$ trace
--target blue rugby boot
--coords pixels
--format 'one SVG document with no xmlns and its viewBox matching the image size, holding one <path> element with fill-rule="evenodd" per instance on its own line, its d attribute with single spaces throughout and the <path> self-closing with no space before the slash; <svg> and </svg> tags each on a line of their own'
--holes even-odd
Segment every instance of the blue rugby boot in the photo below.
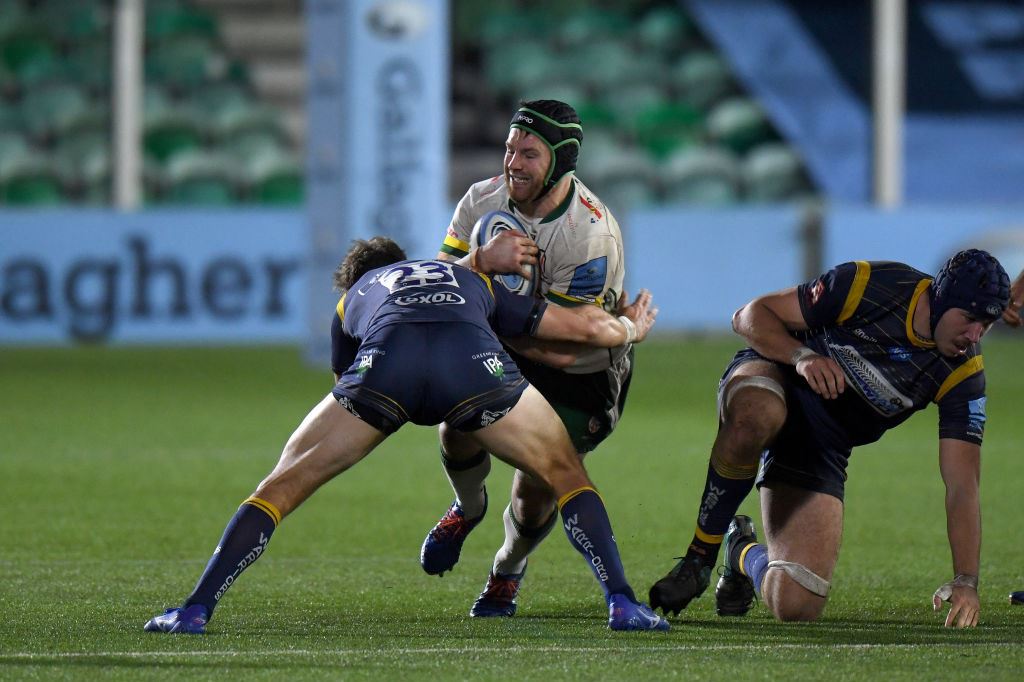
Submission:
<svg viewBox="0 0 1024 682">
<path fill-rule="evenodd" d="M 609 616 L 608 625 L 610 629 L 618 631 L 646 631 L 650 630 L 667 631 L 671 628 L 668 620 L 660 616 L 645 604 L 632 601 L 628 596 L 621 594 L 613 594 L 608 598 Z"/>
<path fill-rule="evenodd" d="M 737 515 L 730 523 L 723 542 L 725 551 L 721 575 L 715 590 L 716 611 L 719 616 L 744 616 L 753 606 L 756 596 L 752 580 L 741 572 L 738 566 L 733 566 L 733 556 L 746 545 L 758 542 L 753 522 L 749 516 Z"/>
<path fill-rule="evenodd" d="M 144 626 L 144 630 L 150 632 L 158 632 L 180 634 L 205 634 L 205 627 L 209 619 L 209 614 L 206 608 L 198 603 L 186 608 L 182 607 L 166 609 L 165 613 L 151 618 Z"/>
<path fill-rule="evenodd" d="M 512 617 L 516 612 L 517 606 L 516 599 L 518 595 L 521 583 L 526 571 L 525 567 L 521 573 L 505 575 L 491 571 L 484 589 L 478 597 L 471 608 L 470 617 Z"/>
<path fill-rule="evenodd" d="M 488 501 L 486 487 L 484 493 L 484 511 L 474 519 L 466 519 L 465 514 L 457 499 L 451 505 L 439 521 L 428 533 L 421 548 L 420 561 L 422 568 L 427 574 L 442 576 L 447 571 L 452 570 L 459 560 L 463 543 L 470 532 L 476 527 L 486 514 Z"/>
</svg>

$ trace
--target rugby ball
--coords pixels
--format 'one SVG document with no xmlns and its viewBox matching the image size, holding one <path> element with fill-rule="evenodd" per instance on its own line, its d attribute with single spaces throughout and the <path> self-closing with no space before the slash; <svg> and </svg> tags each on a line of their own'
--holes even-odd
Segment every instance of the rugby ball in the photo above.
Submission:
<svg viewBox="0 0 1024 682">
<path fill-rule="evenodd" d="M 470 252 L 481 247 L 503 231 L 512 231 L 528 236 L 527 231 L 514 215 L 497 209 L 486 214 L 479 219 L 474 226 L 470 240 Z M 539 280 L 539 269 L 536 265 L 530 264 L 525 266 L 529 273 L 529 277 L 524 277 L 518 274 L 504 274 L 492 275 L 491 278 L 513 293 L 526 296 L 533 296 L 537 291 Z"/>
</svg>

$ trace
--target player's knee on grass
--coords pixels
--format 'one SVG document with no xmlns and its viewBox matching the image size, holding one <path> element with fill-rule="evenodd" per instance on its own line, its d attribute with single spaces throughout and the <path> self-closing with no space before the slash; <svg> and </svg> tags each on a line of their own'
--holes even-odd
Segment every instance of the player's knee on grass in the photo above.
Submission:
<svg viewBox="0 0 1024 682">
<path fill-rule="evenodd" d="M 765 575 L 762 586 L 762 596 L 766 604 L 778 620 L 784 622 L 808 622 L 817 620 L 822 614 L 827 602 L 827 598 L 816 595 L 794 580 L 782 570 L 769 570 Z"/>
</svg>

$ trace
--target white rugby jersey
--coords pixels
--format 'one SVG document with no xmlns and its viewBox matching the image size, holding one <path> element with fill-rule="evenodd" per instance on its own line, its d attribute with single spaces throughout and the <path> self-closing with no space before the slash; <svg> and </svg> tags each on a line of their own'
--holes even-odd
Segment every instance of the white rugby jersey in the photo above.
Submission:
<svg viewBox="0 0 1024 682">
<path fill-rule="evenodd" d="M 440 251 L 460 258 L 468 253 L 470 236 L 477 220 L 490 211 L 501 210 L 514 214 L 539 247 L 540 280 L 538 295 L 561 305 L 593 304 L 613 313 L 623 288 L 624 274 L 624 258 L 622 240 L 618 224 L 607 207 L 574 175 L 566 199 L 548 215 L 532 219 L 518 211 L 510 199 L 502 175 L 473 184 L 458 204 Z M 581 354 L 574 365 L 565 371 L 571 373 L 590 373 L 607 369 L 628 352 L 628 345 L 613 349 L 592 349 Z"/>
</svg>

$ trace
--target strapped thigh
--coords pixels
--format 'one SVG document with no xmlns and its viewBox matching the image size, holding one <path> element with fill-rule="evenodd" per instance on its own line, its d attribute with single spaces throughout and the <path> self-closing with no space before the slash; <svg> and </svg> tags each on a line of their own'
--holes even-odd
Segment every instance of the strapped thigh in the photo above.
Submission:
<svg viewBox="0 0 1024 682">
<path fill-rule="evenodd" d="M 801 564 L 797 563 L 780 560 L 773 560 L 768 563 L 767 570 L 775 568 L 782 569 L 792 579 L 807 590 L 820 597 L 827 598 L 830 588 L 830 583 Z"/>
</svg>

